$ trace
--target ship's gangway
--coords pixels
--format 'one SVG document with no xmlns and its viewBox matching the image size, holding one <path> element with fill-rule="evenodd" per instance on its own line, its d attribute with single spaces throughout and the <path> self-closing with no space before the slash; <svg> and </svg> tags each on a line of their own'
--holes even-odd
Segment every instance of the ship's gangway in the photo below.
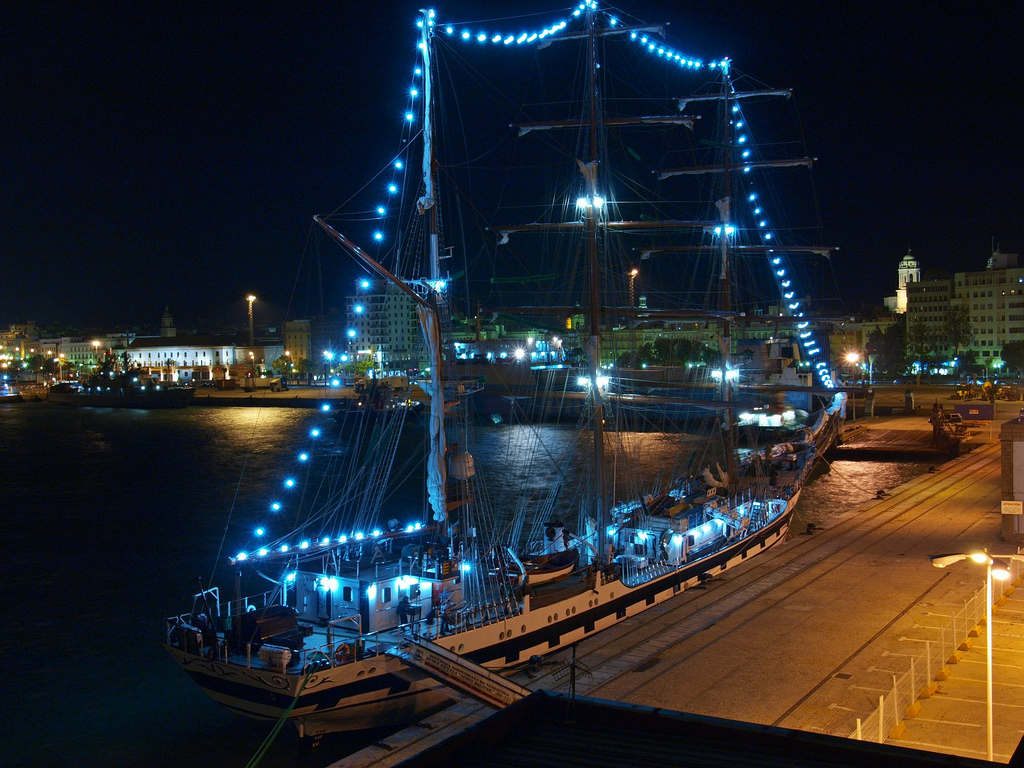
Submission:
<svg viewBox="0 0 1024 768">
<path fill-rule="evenodd" d="M 530 695 L 531 691 L 423 637 L 413 636 L 408 639 L 402 650 L 396 654 L 408 664 L 435 679 L 484 703 L 497 708 L 502 708 Z"/>
</svg>

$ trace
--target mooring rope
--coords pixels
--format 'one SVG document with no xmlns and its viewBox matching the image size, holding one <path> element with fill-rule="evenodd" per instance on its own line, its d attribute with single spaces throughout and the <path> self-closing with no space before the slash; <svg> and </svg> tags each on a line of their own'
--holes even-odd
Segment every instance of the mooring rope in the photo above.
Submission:
<svg viewBox="0 0 1024 768">
<path fill-rule="evenodd" d="M 248 763 L 246 768 L 256 768 L 266 754 L 290 715 L 311 675 L 317 670 L 314 664 L 308 664 L 305 674 L 298 687 L 296 694 L 275 725 Z"/>
</svg>

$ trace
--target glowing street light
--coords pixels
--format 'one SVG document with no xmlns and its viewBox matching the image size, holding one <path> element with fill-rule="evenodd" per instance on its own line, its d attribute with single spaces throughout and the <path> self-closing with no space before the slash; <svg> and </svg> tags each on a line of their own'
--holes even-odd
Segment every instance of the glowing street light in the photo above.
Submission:
<svg viewBox="0 0 1024 768">
<path fill-rule="evenodd" d="M 861 358 L 860 352 L 855 351 L 848 351 L 845 356 L 845 361 L 851 366 L 853 383 L 856 384 L 856 375 L 858 364 Z"/>
<path fill-rule="evenodd" d="M 993 758 L 993 683 L 992 674 L 993 670 L 992 657 L 992 579 L 1007 580 L 1010 576 L 1009 571 L 1003 567 L 993 569 L 994 559 L 1015 560 L 1024 562 L 1024 555 L 1016 554 L 990 554 L 986 551 L 970 553 L 958 553 L 929 556 L 934 567 L 942 568 L 965 559 L 969 559 L 975 562 L 986 566 L 986 642 L 987 646 L 986 663 L 986 718 L 987 740 L 987 759 L 991 762 Z"/>
<path fill-rule="evenodd" d="M 249 336 L 249 346 L 254 347 L 254 326 L 253 303 L 256 299 L 255 295 L 250 294 L 246 298 L 248 305 Z"/>
<path fill-rule="evenodd" d="M 329 370 L 334 358 L 334 353 L 326 350 L 323 352 L 324 362 L 324 371 L 325 389 L 329 388 Z"/>
</svg>

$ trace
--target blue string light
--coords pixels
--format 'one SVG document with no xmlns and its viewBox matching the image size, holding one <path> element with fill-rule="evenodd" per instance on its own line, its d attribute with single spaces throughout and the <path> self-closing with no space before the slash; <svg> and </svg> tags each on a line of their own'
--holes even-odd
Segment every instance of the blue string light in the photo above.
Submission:
<svg viewBox="0 0 1024 768">
<path fill-rule="evenodd" d="M 784 302 L 784 313 L 797 317 L 804 317 L 800 301 L 794 299 L 795 291 L 791 290 L 792 283 L 781 255 L 771 255 L 769 260 L 774 272 L 779 293 Z M 771 229 L 767 215 L 759 201 L 759 197 L 756 191 L 751 191 L 746 197 L 746 201 L 757 225 L 755 230 L 761 234 L 762 245 L 773 246 L 774 234 Z M 756 154 L 751 148 L 753 144 L 748 130 L 737 136 L 736 144 L 746 146 L 742 153 L 742 159 L 751 160 Z M 814 370 L 822 384 L 828 388 L 833 388 L 834 384 L 827 365 L 815 364 Z M 815 341 L 811 340 L 802 345 L 811 362 L 816 363 L 815 358 L 821 354 L 821 350 Z M 732 105 L 732 112 L 736 117 L 733 124 L 738 129 L 746 129 L 746 121 L 743 117 L 740 105 L 737 103 Z M 809 325 L 806 321 L 798 324 L 800 339 L 809 339 L 812 335 L 810 331 L 802 331 Z M 744 173 L 748 173 L 752 167 L 746 164 L 743 169 Z"/>
</svg>

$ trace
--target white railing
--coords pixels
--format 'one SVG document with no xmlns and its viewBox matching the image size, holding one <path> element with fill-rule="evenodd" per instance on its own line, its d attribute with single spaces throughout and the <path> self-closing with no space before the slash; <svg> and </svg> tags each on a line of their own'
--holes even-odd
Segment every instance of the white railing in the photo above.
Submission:
<svg viewBox="0 0 1024 768">
<path fill-rule="evenodd" d="M 932 694 L 934 681 L 945 678 L 940 676 L 957 652 L 969 649 L 968 637 L 986 619 L 986 587 L 981 587 L 938 627 L 930 630 L 932 636 L 924 639 L 922 650 L 910 655 L 909 668 L 901 675 L 893 674 L 891 687 L 888 692 L 879 696 L 877 708 L 866 718 L 857 718 L 856 727 L 849 737 L 854 739 L 884 743 L 916 709 L 920 699 Z M 1011 561 L 1009 567 L 1011 578 L 1003 582 L 992 582 L 1004 586 L 994 598 L 997 603 L 1009 592 L 1014 591 L 1012 585 L 1020 579 L 1024 566 L 1019 561 Z"/>
</svg>

